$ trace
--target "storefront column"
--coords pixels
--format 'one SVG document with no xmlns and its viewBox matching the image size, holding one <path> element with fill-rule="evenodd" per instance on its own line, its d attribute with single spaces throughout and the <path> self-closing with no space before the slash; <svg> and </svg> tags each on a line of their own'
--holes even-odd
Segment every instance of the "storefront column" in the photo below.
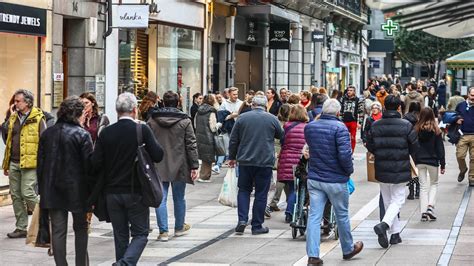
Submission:
<svg viewBox="0 0 474 266">
<path fill-rule="evenodd" d="M 303 89 L 308 87 L 312 85 L 313 77 L 311 74 L 312 70 L 312 66 L 314 62 L 314 44 L 312 41 L 312 33 L 308 31 L 304 31 L 303 34 L 303 47 L 304 45 L 303 54 Z"/>
<path fill-rule="evenodd" d="M 105 105 L 105 112 L 109 119 L 111 123 L 117 122 L 117 116 L 115 108 L 115 102 L 118 95 L 118 78 L 119 52 L 118 29 L 112 29 L 111 33 L 106 39 L 106 61 L 105 68 L 106 76 Z"/>
<path fill-rule="evenodd" d="M 288 89 L 294 92 L 298 92 L 305 89 L 303 86 L 303 79 L 302 81 L 303 69 L 302 63 L 303 57 L 303 50 L 302 52 L 303 44 L 303 34 L 301 26 L 297 25 L 293 30 L 292 41 L 289 52 L 289 84 Z"/>
<path fill-rule="evenodd" d="M 273 52 L 272 59 L 273 57 L 272 72 L 272 76 L 273 82 L 275 89 L 288 88 L 288 77 L 289 79 L 288 70 L 288 57 L 289 51 L 287 50 L 270 50 Z"/>
</svg>

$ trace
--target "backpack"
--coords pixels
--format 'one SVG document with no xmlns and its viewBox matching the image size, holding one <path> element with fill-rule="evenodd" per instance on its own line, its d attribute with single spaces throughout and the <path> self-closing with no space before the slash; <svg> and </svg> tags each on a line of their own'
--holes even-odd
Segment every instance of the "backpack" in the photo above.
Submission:
<svg viewBox="0 0 474 266">
<path fill-rule="evenodd" d="M 151 207 L 158 208 L 162 202 L 163 196 L 163 188 L 161 180 L 154 165 L 154 163 L 152 159 L 145 148 L 145 144 L 143 142 L 142 128 L 142 124 L 137 124 L 136 128 L 137 130 L 137 142 L 138 140 L 137 155 L 134 165 L 133 178 L 137 177 L 141 186 L 142 192 L 142 203 L 147 207 Z M 133 185 L 132 186 L 132 194 L 133 192 Z"/>
</svg>

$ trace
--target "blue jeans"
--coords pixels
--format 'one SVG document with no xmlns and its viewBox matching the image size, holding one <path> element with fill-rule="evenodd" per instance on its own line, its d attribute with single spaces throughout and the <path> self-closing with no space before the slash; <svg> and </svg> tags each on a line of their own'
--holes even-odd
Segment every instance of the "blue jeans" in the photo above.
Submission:
<svg viewBox="0 0 474 266">
<path fill-rule="evenodd" d="M 264 222 L 264 216 L 267 200 L 268 193 L 272 177 L 272 167 L 267 167 L 245 166 L 239 165 L 238 192 L 238 215 L 239 221 L 248 222 L 248 216 L 250 204 L 250 195 L 255 184 L 255 196 L 252 213 L 252 222 L 251 220 L 252 230 L 256 230 L 261 229 Z"/>
<path fill-rule="evenodd" d="M 294 207 L 294 205 L 296 201 L 296 197 L 294 181 L 283 181 L 287 186 L 288 187 L 287 196 L 288 197 L 287 202 L 287 207 L 285 213 L 286 214 L 288 214 L 293 215 Z"/>
<path fill-rule="evenodd" d="M 178 181 L 174 182 L 171 182 L 172 191 L 174 207 L 175 226 L 175 230 L 182 230 L 184 225 L 186 208 L 185 195 L 186 182 L 182 181 Z M 169 232 L 168 225 L 167 201 L 170 182 L 163 182 L 163 198 L 162 202 L 159 207 L 155 209 L 159 231 L 160 233 Z"/>
<path fill-rule="evenodd" d="M 228 157 L 226 156 L 217 156 L 216 166 L 217 165 L 220 169 L 222 166 L 222 165 L 226 159 Z"/>
<path fill-rule="evenodd" d="M 351 253 L 353 250 L 353 241 L 351 233 L 349 214 L 348 208 L 349 204 L 349 194 L 347 186 L 347 183 L 326 183 L 308 179 L 308 188 L 310 196 L 310 206 L 306 237 L 307 239 L 307 243 L 306 247 L 308 257 L 319 257 L 320 253 L 320 237 L 321 221 L 326 202 L 329 198 L 335 212 L 338 229 L 340 243 L 344 255 Z"/>
<path fill-rule="evenodd" d="M 116 261 L 118 265 L 136 265 L 148 241 L 149 227 L 149 208 L 145 206 L 141 203 L 141 196 L 137 194 L 107 194 L 106 196 L 107 210 L 112 224 L 114 236 Z M 132 238 L 130 242 L 130 234 Z"/>
</svg>

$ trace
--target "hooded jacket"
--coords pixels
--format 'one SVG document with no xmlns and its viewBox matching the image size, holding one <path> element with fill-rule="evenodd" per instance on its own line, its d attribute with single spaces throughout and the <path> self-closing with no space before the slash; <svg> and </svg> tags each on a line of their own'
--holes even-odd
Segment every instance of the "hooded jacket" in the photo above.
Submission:
<svg viewBox="0 0 474 266">
<path fill-rule="evenodd" d="M 162 144 L 165 153 L 162 161 L 156 165 L 158 172 L 162 178 L 162 182 L 168 182 L 185 181 L 186 183 L 193 184 L 190 173 L 192 169 L 199 169 L 197 144 L 190 117 L 185 113 L 176 108 L 170 107 L 155 109 L 151 112 L 151 119 L 148 120 L 148 124 L 151 128 L 158 142 Z"/>
<path fill-rule="evenodd" d="M 405 97 L 405 108 L 404 113 L 407 113 L 409 109 L 411 102 L 413 102 L 418 101 L 420 104 L 420 106 L 424 106 L 424 100 L 423 96 L 419 93 L 417 91 L 413 90 L 414 91 L 410 91 Z"/>
<path fill-rule="evenodd" d="M 437 167 L 439 166 L 443 169 L 445 169 L 445 153 L 444 146 L 441 134 L 437 135 L 432 131 L 427 131 L 423 130 L 418 133 L 419 148 L 416 152 L 415 160 L 415 164 L 425 164 Z"/>
</svg>

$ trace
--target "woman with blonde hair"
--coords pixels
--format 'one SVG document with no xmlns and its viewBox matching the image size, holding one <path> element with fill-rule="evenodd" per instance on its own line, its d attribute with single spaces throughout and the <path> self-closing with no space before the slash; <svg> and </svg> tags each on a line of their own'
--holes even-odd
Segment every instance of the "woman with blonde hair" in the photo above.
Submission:
<svg viewBox="0 0 474 266">
<path fill-rule="evenodd" d="M 419 148 L 416 152 L 414 160 L 419 172 L 420 194 L 420 203 L 421 221 L 435 221 L 437 218 L 434 213 L 438 183 L 438 173 L 445 174 L 445 152 L 441 131 L 435 119 L 435 115 L 433 111 L 430 107 L 425 107 L 420 111 L 419 119 L 415 126 L 415 129 L 418 135 Z"/>
<path fill-rule="evenodd" d="M 327 88 L 321 87 L 320 87 L 318 92 L 319 94 L 323 94 L 328 95 L 328 93 L 326 89 Z"/>
<path fill-rule="evenodd" d="M 288 223 L 292 221 L 293 211 L 295 200 L 295 194 L 293 180 L 293 166 L 297 165 L 302 154 L 302 150 L 305 144 L 304 129 L 309 119 L 307 113 L 306 108 L 301 105 L 295 105 L 290 108 L 289 121 L 284 126 L 284 138 L 281 144 L 281 148 L 277 170 L 277 178 L 278 182 L 287 183 L 289 190 L 287 195 L 288 197 L 288 201 L 287 208 L 285 212 L 285 221 Z"/>
</svg>

